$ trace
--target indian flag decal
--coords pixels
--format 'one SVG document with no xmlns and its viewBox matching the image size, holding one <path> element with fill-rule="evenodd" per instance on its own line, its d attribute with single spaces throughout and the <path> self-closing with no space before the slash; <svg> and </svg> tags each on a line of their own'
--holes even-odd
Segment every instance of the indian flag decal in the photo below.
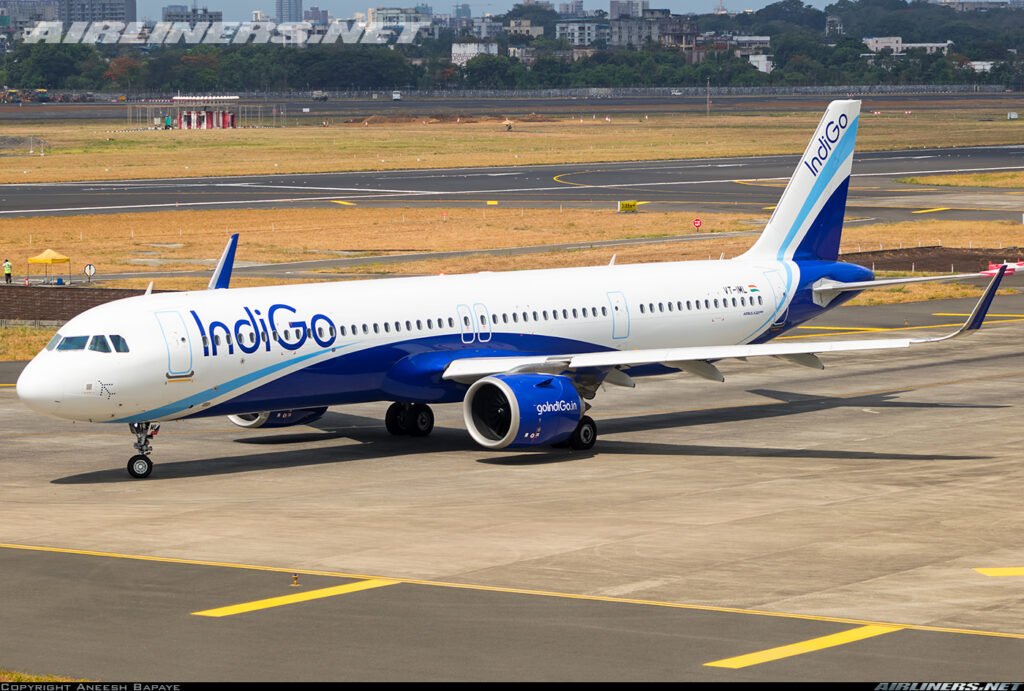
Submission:
<svg viewBox="0 0 1024 691">
<path fill-rule="evenodd" d="M 760 291 L 756 285 L 752 284 L 749 284 L 748 288 L 751 293 L 761 292 Z"/>
</svg>

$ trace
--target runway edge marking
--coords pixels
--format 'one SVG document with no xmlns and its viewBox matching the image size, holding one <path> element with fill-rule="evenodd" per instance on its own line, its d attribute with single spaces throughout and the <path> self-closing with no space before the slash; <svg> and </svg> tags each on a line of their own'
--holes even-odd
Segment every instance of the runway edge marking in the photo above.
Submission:
<svg viewBox="0 0 1024 691">
<path fill-rule="evenodd" d="M 801 620 L 849 624 L 857 626 L 885 626 L 917 631 L 940 633 L 948 633 L 1024 640 L 1024 633 L 1017 633 L 874 621 L 840 617 L 771 611 L 709 605 L 702 605 L 585 594 L 578 594 L 522 588 L 461 583 L 409 578 L 399 578 L 362 574 L 257 565 L 141 555 L 132 555 L 108 552 L 4 543 L 0 543 L 0 549 L 92 556 L 164 563 L 217 567 L 281 573 L 292 573 L 361 580 L 383 580 L 406 584 L 547 597 L 577 600 L 662 607 L 672 609 L 739 614 Z"/>
</svg>

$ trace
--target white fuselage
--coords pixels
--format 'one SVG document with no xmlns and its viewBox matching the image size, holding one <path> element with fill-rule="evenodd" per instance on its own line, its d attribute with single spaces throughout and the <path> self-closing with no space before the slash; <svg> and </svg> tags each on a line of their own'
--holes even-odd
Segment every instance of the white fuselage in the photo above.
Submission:
<svg viewBox="0 0 1024 691">
<path fill-rule="evenodd" d="M 59 330 L 62 337 L 121 336 L 129 352 L 100 352 L 89 348 L 44 350 L 29 364 L 18 383 L 18 394 L 37 410 L 75 420 L 127 422 L 167 420 L 194 415 L 278 410 L 368 400 L 456 401 L 464 387 L 437 378 L 422 365 L 431 353 L 489 356 L 750 343 L 761 336 L 785 313 L 799 269 L 794 262 L 754 262 L 738 259 L 492 273 L 154 294 L 112 302 L 78 315 Z"/>
</svg>

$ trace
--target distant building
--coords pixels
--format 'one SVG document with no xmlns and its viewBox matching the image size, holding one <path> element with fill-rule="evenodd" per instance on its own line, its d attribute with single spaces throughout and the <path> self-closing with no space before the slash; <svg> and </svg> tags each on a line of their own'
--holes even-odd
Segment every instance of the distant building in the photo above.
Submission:
<svg viewBox="0 0 1024 691">
<path fill-rule="evenodd" d="M 189 23 L 190 28 L 194 28 L 197 24 L 202 23 L 223 22 L 223 13 L 220 11 L 213 11 L 209 10 L 205 7 L 201 8 L 194 8 L 184 5 L 170 5 L 162 8 L 161 15 L 162 21 L 169 22 Z"/>
<path fill-rule="evenodd" d="M 541 26 L 532 26 L 531 20 L 527 19 L 512 19 L 505 28 L 505 32 L 511 36 L 519 36 L 538 37 L 544 35 L 544 28 Z"/>
<path fill-rule="evenodd" d="M 327 10 L 322 10 L 316 6 L 312 6 L 308 9 L 303 11 L 303 21 L 307 21 L 316 24 L 326 25 L 330 23 L 330 18 Z"/>
<path fill-rule="evenodd" d="M 650 8 L 649 0 L 610 0 L 610 5 L 608 19 L 617 19 L 621 17 L 641 17 L 644 11 Z"/>
<path fill-rule="evenodd" d="M 478 39 L 483 40 L 495 37 L 504 31 L 503 25 L 489 17 L 473 18 L 473 22 L 471 31 L 473 36 Z"/>
<path fill-rule="evenodd" d="M 761 53 L 770 49 L 771 41 L 771 36 L 733 36 L 730 42 L 735 46 L 733 54 L 737 57 L 745 57 Z"/>
<path fill-rule="evenodd" d="M 825 37 L 830 38 L 837 38 L 845 35 L 845 32 L 842 20 L 839 16 L 835 15 L 826 15 Z"/>
<path fill-rule="evenodd" d="M 585 16 L 583 0 L 571 0 L 570 2 L 564 3 L 560 3 L 558 7 L 558 12 L 561 17 L 581 17 Z"/>
<path fill-rule="evenodd" d="M 303 18 L 302 0 L 276 0 L 276 18 L 278 23 L 289 22 L 301 22 Z"/>
<path fill-rule="evenodd" d="M 773 60 L 773 56 L 761 54 L 748 55 L 748 61 L 756 67 L 760 71 L 767 74 L 770 74 L 774 68 Z"/>
<path fill-rule="evenodd" d="M 66 24 L 72 22 L 112 21 L 127 22 L 136 22 L 136 0 L 58 0 L 58 19 Z"/>
<path fill-rule="evenodd" d="M 610 36 L 610 25 L 607 21 L 595 20 L 579 20 L 575 21 L 565 21 L 557 22 L 555 26 L 556 38 L 560 40 L 566 40 L 572 47 L 584 47 L 593 45 L 597 41 L 609 42 Z"/>
<path fill-rule="evenodd" d="M 367 21 L 371 23 L 379 23 L 385 26 L 397 26 L 405 24 L 430 24 L 432 20 L 432 12 L 421 12 L 420 9 L 432 9 L 426 5 L 418 8 L 403 8 L 387 7 L 369 8 L 367 14 Z"/>
<path fill-rule="evenodd" d="M 696 43 L 696 24 L 691 17 L 671 14 L 668 9 L 647 9 L 638 17 L 621 17 L 609 20 L 610 30 L 609 46 L 640 48 L 649 43 L 686 50 L 694 50 Z"/>
<path fill-rule="evenodd" d="M 253 10 L 251 14 L 251 21 L 257 23 L 265 23 L 270 21 L 270 17 L 264 11 L 260 10 Z"/>
<path fill-rule="evenodd" d="M 455 5 L 454 16 L 457 19 L 471 19 L 472 15 L 471 6 L 467 3 Z"/>
<path fill-rule="evenodd" d="M 0 0 L 0 35 L 6 35 L 10 37 L 22 34 L 23 30 L 34 27 L 38 21 L 54 21 L 58 20 L 59 10 L 57 0 Z"/>
<path fill-rule="evenodd" d="M 480 55 L 498 55 L 498 44 L 493 42 L 482 42 L 480 43 L 453 43 L 451 62 L 456 65 L 463 66 L 471 59 Z"/>
<path fill-rule="evenodd" d="M 953 45 L 953 41 L 949 41 L 933 43 L 904 43 L 899 35 L 888 37 L 864 37 L 863 42 L 872 53 L 878 53 L 888 49 L 895 55 L 903 55 L 910 50 L 923 50 L 928 54 L 941 53 L 946 55 Z"/>
</svg>

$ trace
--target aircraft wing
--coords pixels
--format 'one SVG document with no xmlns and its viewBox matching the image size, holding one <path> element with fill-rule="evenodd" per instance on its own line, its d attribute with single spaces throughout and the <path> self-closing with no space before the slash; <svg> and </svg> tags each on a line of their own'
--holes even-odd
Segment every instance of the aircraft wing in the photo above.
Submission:
<svg viewBox="0 0 1024 691">
<path fill-rule="evenodd" d="M 675 348 L 616 350 L 576 354 L 471 358 L 455 360 L 448 365 L 443 374 L 443 379 L 469 383 L 493 374 L 537 372 L 555 374 L 586 369 L 608 370 L 653 364 L 660 364 L 689 372 L 708 379 L 723 381 L 724 377 L 712 362 L 724 359 L 775 356 L 797 364 L 820 369 L 823 365 L 816 354 L 823 353 L 905 348 L 915 345 L 942 341 L 972 333 L 980 328 L 1006 270 L 1004 266 L 992 279 L 970 316 L 960 328 L 950 334 L 928 338 L 858 340 L 699 346 Z M 632 380 L 619 371 L 609 379 L 609 383 L 632 386 Z"/>
</svg>

